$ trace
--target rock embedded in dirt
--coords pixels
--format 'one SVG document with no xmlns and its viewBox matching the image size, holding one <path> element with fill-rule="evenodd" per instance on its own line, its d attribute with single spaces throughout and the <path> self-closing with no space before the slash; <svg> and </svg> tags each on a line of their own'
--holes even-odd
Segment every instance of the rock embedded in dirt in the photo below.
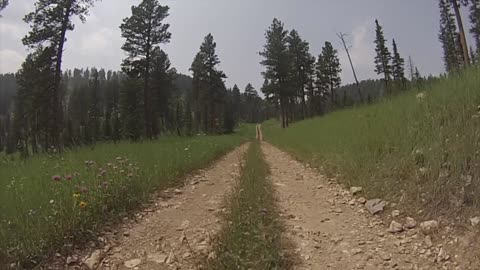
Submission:
<svg viewBox="0 0 480 270">
<path fill-rule="evenodd" d="M 428 235 L 435 233 L 438 230 L 439 226 L 438 222 L 435 220 L 429 220 L 431 221 L 426 221 L 421 223 L 420 226 L 420 228 L 423 234 Z"/>
<path fill-rule="evenodd" d="M 151 254 L 149 255 L 148 256 L 148 261 L 154 262 L 159 264 L 163 263 L 167 260 L 167 256 L 163 254 Z"/>
<path fill-rule="evenodd" d="M 102 250 L 95 250 L 90 256 L 90 257 L 85 260 L 84 264 L 86 265 L 88 269 L 92 270 L 96 269 L 100 262 L 102 257 Z"/>
<path fill-rule="evenodd" d="M 363 197 L 359 197 L 357 200 L 357 202 L 361 204 L 364 204 L 368 201 Z"/>
<path fill-rule="evenodd" d="M 472 226 L 476 226 L 480 224 L 480 216 L 477 216 L 469 219 L 470 223 Z"/>
<path fill-rule="evenodd" d="M 125 267 L 131 269 L 135 268 L 136 267 L 141 264 L 142 260 L 140 259 L 131 259 L 133 260 L 125 261 L 124 263 Z"/>
<path fill-rule="evenodd" d="M 373 200 L 368 200 L 365 204 L 365 206 L 369 212 L 373 215 L 377 214 L 383 211 L 385 206 L 386 206 L 386 202 L 380 199 L 371 199 Z"/>
<path fill-rule="evenodd" d="M 352 187 L 351 186 L 350 191 L 352 195 L 356 195 L 361 192 L 362 192 L 363 188 L 361 187 L 354 187 L 356 186 Z"/>
<path fill-rule="evenodd" d="M 412 217 L 407 217 L 405 223 L 405 228 L 410 229 L 412 229 L 416 227 L 416 223 L 415 219 L 411 218 Z"/>
<path fill-rule="evenodd" d="M 394 233 L 399 233 L 403 231 L 404 229 L 403 225 L 401 223 L 394 221 L 392 221 L 389 227 L 389 232 Z"/>
<path fill-rule="evenodd" d="M 392 217 L 396 217 L 400 216 L 400 211 L 398 210 L 393 210 L 392 213 Z"/>
<path fill-rule="evenodd" d="M 174 192 L 174 194 L 179 195 L 183 193 L 184 192 L 179 189 L 175 189 Z"/>
<path fill-rule="evenodd" d="M 175 261 L 175 256 L 173 252 L 174 251 L 170 251 L 170 253 L 167 259 L 166 258 L 166 263 L 169 265 L 173 264 Z"/>
<path fill-rule="evenodd" d="M 428 248 L 431 248 L 433 246 L 433 242 L 432 241 L 431 236 L 427 235 L 425 238 L 425 243 Z"/>
</svg>

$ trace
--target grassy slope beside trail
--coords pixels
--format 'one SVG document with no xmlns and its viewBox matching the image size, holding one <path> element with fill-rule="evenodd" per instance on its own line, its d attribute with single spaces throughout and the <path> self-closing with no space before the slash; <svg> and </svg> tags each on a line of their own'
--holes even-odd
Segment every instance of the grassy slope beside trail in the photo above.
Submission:
<svg viewBox="0 0 480 270">
<path fill-rule="evenodd" d="M 411 91 L 381 103 L 334 112 L 324 117 L 316 118 L 297 123 L 285 130 L 278 128 L 276 123 L 270 122 L 263 126 L 265 138 L 299 158 L 316 166 L 321 166 L 332 175 L 341 173 L 340 181 L 348 185 L 361 186 L 365 189 L 368 197 L 380 197 L 396 202 L 401 202 L 403 206 L 412 210 L 424 209 L 419 215 L 425 217 L 443 214 L 458 217 L 469 217 L 478 213 L 480 205 L 480 115 L 476 107 L 480 105 L 480 69 L 472 69 L 459 77 L 442 80 L 423 89 L 425 97 L 422 101 L 416 97 L 417 91 Z"/>
<path fill-rule="evenodd" d="M 259 142 L 253 142 L 246 155 L 246 160 L 240 178 L 227 202 L 227 210 L 223 227 L 215 244 L 215 250 L 216 258 L 207 262 L 207 269 L 286 269 L 286 259 L 282 254 L 282 246 L 281 235 L 282 229 L 275 203 L 273 186 L 268 177 L 269 169 L 263 157 Z"/>
<path fill-rule="evenodd" d="M 156 141 L 141 143 L 98 144 L 94 149 L 84 148 L 65 153 L 60 156 L 50 156 L 42 155 L 33 157 L 25 162 L 0 161 L 0 269 L 8 261 L 26 261 L 52 252 L 64 244 L 77 242 L 97 229 L 108 219 L 120 216 L 146 200 L 153 191 L 178 184 L 184 174 L 202 167 L 246 140 L 252 138 L 254 133 L 253 125 L 244 125 L 236 134 L 225 136 L 197 136 L 188 138 L 164 137 Z"/>
</svg>

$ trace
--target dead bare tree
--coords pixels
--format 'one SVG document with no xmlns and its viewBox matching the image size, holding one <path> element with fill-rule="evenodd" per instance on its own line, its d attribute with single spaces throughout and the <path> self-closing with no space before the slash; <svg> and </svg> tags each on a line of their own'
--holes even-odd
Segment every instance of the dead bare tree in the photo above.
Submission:
<svg viewBox="0 0 480 270">
<path fill-rule="evenodd" d="M 467 66 L 470 64 L 469 53 L 467 45 L 465 33 L 461 14 L 460 10 L 460 6 L 458 2 L 458 0 L 451 0 L 451 2 L 453 6 L 456 17 L 457 23 L 459 28 L 460 40 L 463 55 L 464 65 Z M 466 1 L 462 1 L 463 4 Z"/>
<path fill-rule="evenodd" d="M 353 73 L 357 88 L 357 89 L 361 103 L 363 103 L 363 97 L 361 91 L 360 86 L 352 60 L 349 52 L 349 48 L 352 48 L 347 45 L 345 38 L 347 35 L 341 32 L 340 32 L 336 34 L 342 42 L 345 50 L 347 54 L 349 60 Z"/>
</svg>

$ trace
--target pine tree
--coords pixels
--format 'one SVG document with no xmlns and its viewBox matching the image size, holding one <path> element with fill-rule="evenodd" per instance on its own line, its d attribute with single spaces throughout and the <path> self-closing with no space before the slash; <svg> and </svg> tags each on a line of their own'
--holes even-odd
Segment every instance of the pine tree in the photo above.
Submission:
<svg viewBox="0 0 480 270">
<path fill-rule="evenodd" d="M 249 83 L 248 83 L 245 89 L 244 93 L 246 101 L 247 118 L 245 119 L 247 123 L 255 123 L 255 113 L 256 107 L 255 109 L 256 103 L 255 105 L 256 100 L 258 97 L 258 93 L 253 86 Z"/>
<path fill-rule="evenodd" d="M 325 42 L 325 45 L 322 49 L 321 55 L 319 55 L 317 65 L 316 64 L 317 80 L 316 85 L 320 92 L 330 96 L 332 106 L 334 106 L 337 102 L 335 98 L 334 90 L 341 85 L 341 81 L 340 74 L 341 72 L 340 61 L 338 57 L 338 51 L 334 48 L 330 42 Z"/>
<path fill-rule="evenodd" d="M 476 58 L 478 63 L 478 59 L 480 56 L 480 0 L 471 0 L 470 7 L 470 13 L 469 18 L 471 23 L 471 27 L 470 32 L 473 36 L 476 44 L 477 50 L 477 54 Z"/>
<path fill-rule="evenodd" d="M 235 84 L 232 90 L 232 102 L 234 117 L 235 122 L 237 123 L 240 121 L 241 109 L 241 97 L 240 90 L 236 84 Z"/>
<path fill-rule="evenodd" d="M 193 135 L 193 120 L 191 107 L 190 102 L 187 102 L 185 107 L 183 119 L 184 119 L 184 133 L 186 136 L 190 136 Z"/>
<path fill-rule="evenodd" d="M 309 43 L 303 40 L 302 39 L 296 30 L 292 30 L 287 38 L 289 54 L 292 61 L 291 72 L 290 77 L 291 85 L 296 96 L 300 99 L 301 103 L 301 107 L 302 119 L 304 119 L 306 115 L 306 109 L 305 88 L 307 83 L 308 77 L 307 78 L 308 73 L 307 72 L 312 69 L 313 62 L 311 61 L 312 57 L 309 51 Z"/>
<path fill-rule="evenodd" d="M 167 116 L 173 114 L 168 111 L 171 110 L 175 110 L 176 105 L 173 97 L 174 87 L 173 81 L 176 76 L 176 69 L 171 68 L 171 64 L 167 54 L 161 49 L 158 48 L 152 52 L 151 91 L 151 102 L 153 106 L 152 110 L 150 110 L 152 122 L 152 128 L 153 135 L 159 135 L 160 131 L 158 124 L 160 122 L 166 122 Z"/>
<path fill-rule="evenodd" d="M 151 85 L 152 59 L 154 51 L 159 49 L 160 44 L 168 43 L 172 34 L 168 32 L 169 24 L 164 24 L 163 21 L 168 15 L 169 7 L 160 5 L 158 0 L 144 0 L 137 6 L 132 6 L 132 15 L 124 19 L 120 27 L 123 36 L 126 40 L 122 48 L 128 55 L 122 64 L 122 69 L 131 79 L 140 78 L 143 85 L 143 106 L 144 112 L 143 116 L 145 137 L 149 138 L 153 138 L 154 119 L 152 119 L 151 90 Z"/>
<path fill-rule="evenodd" d="M 403 89 L 405 88 L 405 84 L 406 80 L 405 75 L 405 61 L 400 55 L 398 51 L 397 45 L 394 39 L 393 40 L 393 45 L 392 43 L 393 49 L 392 67 L 393 79 L 394 81 L 397 86 Z"/>
<path fill-rule="evenodd" d="M 381 27 L 378 21 L 379 20 L 375 20 L 376 28 L 376 37 L 375 42 L 376 46 L 375 50 L 376 54 L 375 59 L 375 71 L 378 75 L 383 74 L 386 91 L 390 91 L 389 84 L 391 80 L 392 72 L 392 66 L 390 65 L 391 55 L 386 45 L 386 39 L 385 39 L 382 26 Z"/>
<path fill-rule="evenodd" d="M 121 121 L 123 125 L 122 129 L 125 137 L 133 141 L 139 140 L 142 134 L 142 113 L 143 109 L 142 105 L 142 82 L 138 79 L 133 78 L 129 78 L 123 82 L 121 91 L 120 100 L 121 117 L 122 117 Z"/>
<path fill-rule="evenodd" d="M 266 43 L 263 50 L 260 54 L 264 59 L 260 62 L 266 69 L 263 73 L 264 78 L 270 83 L 269 92 L 272 92 L 271 97 L 274 103 L 279 103 L 282 121 L 282 127 L 284 128 L 288 127 L 289 122 L 288 115 L 288 108 L 289 98 L 291 95 L 288 85 L 288 80 L 291 67 L 291 62 L 288 51 L 287 37 L 288 31 L 284 29 L 284 25 L 282 22 L 275 18 L 272 24 L 265 33 Z"/>
<path fill-rule="evenodd" d="M 441 41 L 443 47 L 444 55 L 443 57 L 446 71 L 450 73 L 457 70 L 461 67 L 460 57 L 458 52 L 457 29 L 455 23 L 455 19 L 453 14 L 451 10 L 451 6 L 448 0 L 440 0 L 439 7 L 441 12 L 439 40 Z"/>
<path fill-rule="evenodd" d="M 73 17 L 76 16 L 84 23 L 88 10 L 93 4 L 95 0 L 38 0 L 35 4 L 35 11 L 30 13 L 25 16 L 24 21 L 30 24 L 31 28 L 30 32 L 22 39 L 23 43 L 31 49 L 36 49 L 38 54 L 48 55 L 50 60 L 53 77 L 49 86 L 43 90 L 49 92 L 50 101 L 42 105 L 49 107 L 49 128 L 47 138 L 49 144 L 60 150 L 62 149 L 61 135 L 63 128 L 63 107 L 62 105 L 63 95 L 61 87 L 62 71 L 62 59 L 67 31 L 74 31 Z"/>
<path fill-rule="evenodd" d="M 220 121 L 222 120 L 221 116 L 225 102 L 226 88 L 224 82 L 226 75 L 216 67 L 221 63 L 216 52 L 216 44 L 212 35 L 208 34 L 204 39 L 199 51 L 195 57 L 190 70 L 193 72 L 193 89 L 196 111 L 195 121 L 201 121 L 203 124 L 203 131 L 209 133 L 216 133 L 221 132 Z"/>
</svg>

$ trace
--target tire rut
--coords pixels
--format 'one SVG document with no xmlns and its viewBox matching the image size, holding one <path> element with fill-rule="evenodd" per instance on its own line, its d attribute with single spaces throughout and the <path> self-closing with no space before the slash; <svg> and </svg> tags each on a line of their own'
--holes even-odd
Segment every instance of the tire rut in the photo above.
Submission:
<svg viewBox="0 0 480 270">
<path fill-rule="evenodd" d="M 149 207 L 136 215 L 136 220 L 126 219 L 119 228 L 107 232 L 99 239 L 102 244 L 92 252 L 78 260 L 80 263 L 73 263 L 69 266 L 55 269 L 83 269 L 124 270 L 129 269 L 142 270 L 153 269 L 157 270 L 168 269 L 197 269 L 199 262 L 207 257 L 211 250 L 211 239 L 221 227 L 220 215 L 223 210 L 223 199 L 228 193 L 235 179 L 239 177 L 241 168 L 240 164 L 249 145 L 244 144 L 222 158 L 207 169 L 201 170 L 186 179 L 186 185 L 180 189 L 169 189 L 162 191 L 158 199 Z"/>
<path fill-rule="evenodd" d="M 388 232 L 384 223 L 380 218 L 367 214 L 363 204 L 359 203 L 333 180 L 328 179 L 317 171 L 295 160 L 275 147 L 267 143 L 262 143 L 262 147 L 267 162 L 271 169 L 271 176 L 278 196 L 281 215 L 285 220 L 286 228 L 286 237 L 290 239 L 296 247 L 288 252 L 300 257 L 302 262 L 293 269 L 426 269 L 456 269 L 451 261 L 436 263 L 425 252 L 422 241 L 424 236 L 416 230 L 411 230 L 398 234 L 392 234 Z"/>
</svg>

